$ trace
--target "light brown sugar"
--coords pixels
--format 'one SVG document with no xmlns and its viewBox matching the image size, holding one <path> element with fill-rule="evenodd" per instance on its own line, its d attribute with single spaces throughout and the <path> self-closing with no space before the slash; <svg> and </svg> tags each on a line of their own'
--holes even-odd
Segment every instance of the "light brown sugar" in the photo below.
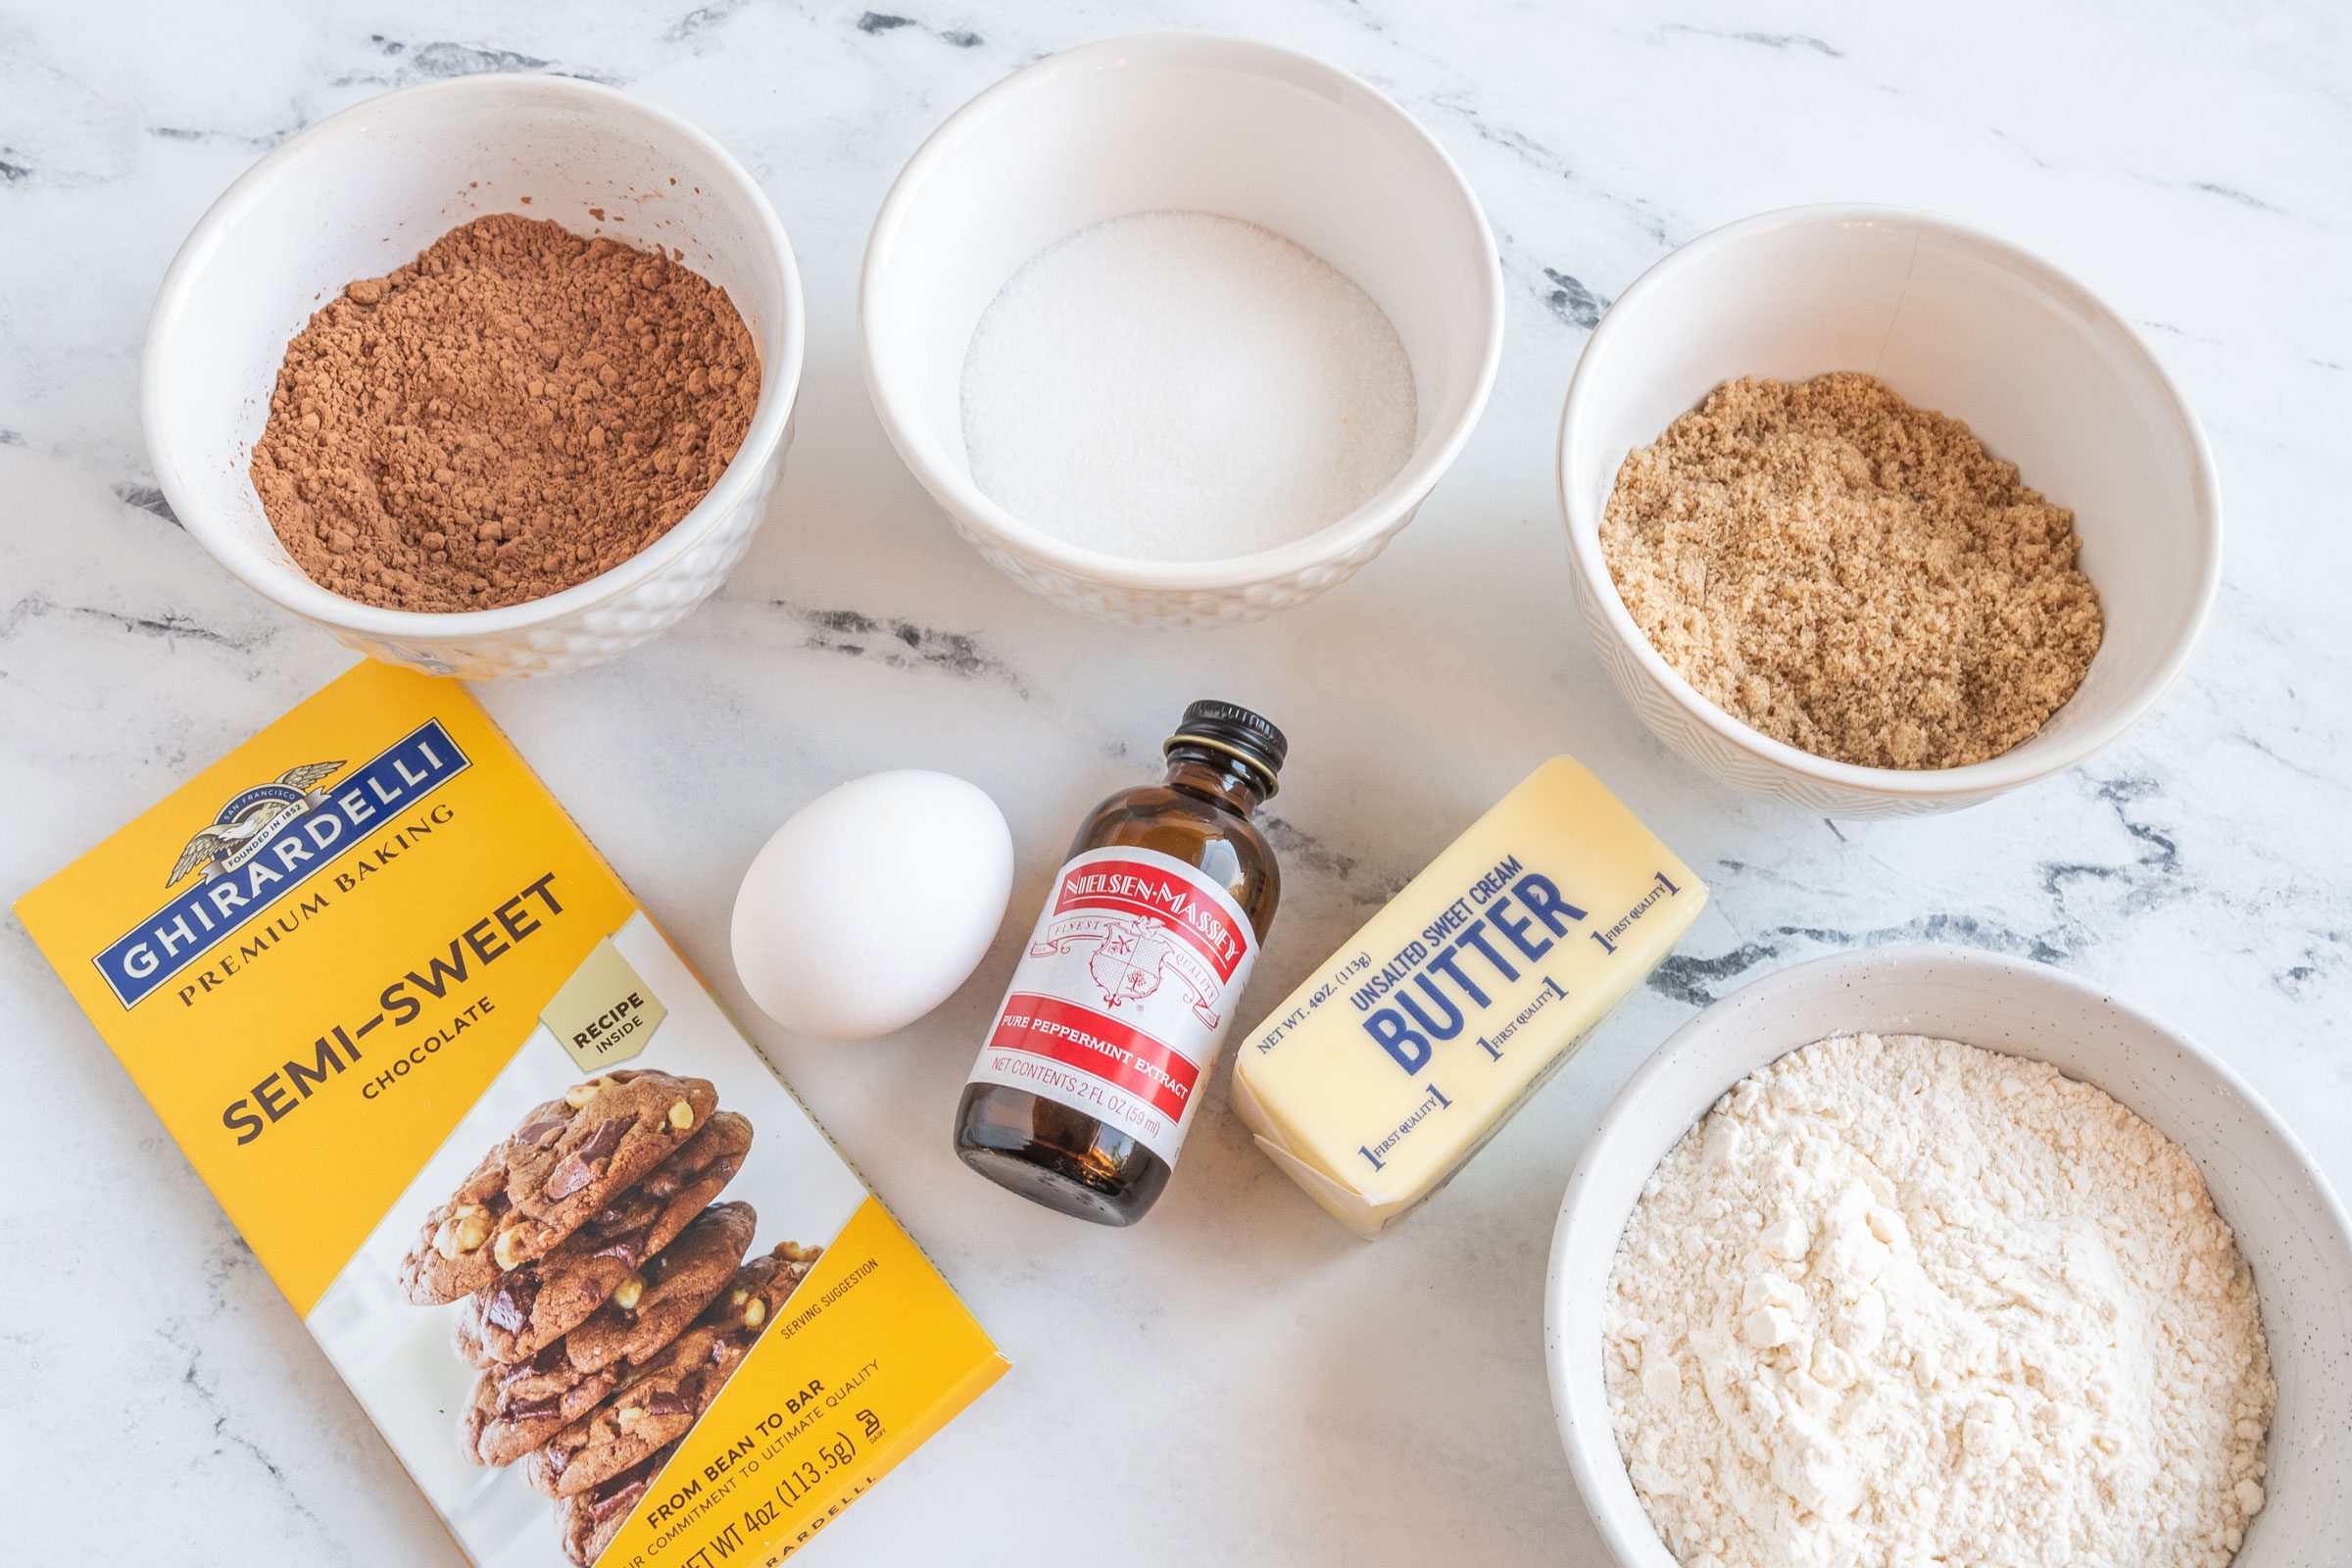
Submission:
<svg viewBox="0 0 2352 1568">
<path fill-rule="evenodd" d="M 1872 375 L 1840 371 L 1799 383 L 1744 378 L 1725 383 L 1621 466 L 1600 532 L 1608 568 L 1633 618 L 1663 657 L 1706 698 L 1764 734 L 1830 760 L 1911 770 L 1956 766 L 1998 757 L 2034 735 L 2081 685 L 2104 634 L 2098 594 L 2080 568 L 2072 514 L 2026 485 L 2015 466 L 1989 455 L 1963 421 L 1912 406 Z"/>
</svg>

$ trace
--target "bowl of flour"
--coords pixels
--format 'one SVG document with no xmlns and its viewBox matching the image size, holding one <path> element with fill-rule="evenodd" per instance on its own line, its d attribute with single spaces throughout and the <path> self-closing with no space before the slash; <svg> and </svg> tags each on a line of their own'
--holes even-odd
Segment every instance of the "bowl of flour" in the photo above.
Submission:
<svg viewBox="0 0 2352 1568">
<path fill-rule="evenodd" d="M 1302 602 L 1353 574 L 1409 522 L 1476 425 L 1499 363 L 1503 301 L 1497 252 L 1477 198 L 1444 150 L 1404 110 L 1361 80 L 1309 57 L 1249 40 L 1186 32 L 1110 40 L 1052 56 L 995 85 L 951 116 L 909 160 L 876 217 L 860 277 L 859 321 L 867 384 L 885 432 L 955 529 L 999 570 L 1059 604 L 1135 624 L 1199 625 L 1252 620 Z"/>
<path fill-rule="evenodd" d="M 1626 1568 L 1904 1568 L 1930 1563 L 2126 1568 L 2281 1568 L 2338 1563 L 2352 1518 L 2352 1225 L 2305 1150 L 2244 1084 L 2204 1050 L 2082 981 L 2041 965 L 1965 950 L 1905 946 L 1837 955 L 1778 972 L 1713 1004 L 1670 1039 L 1618 1095 L 1579 1159 L 1555 1230 L 1545 1318 L 1553 1404 L 1575 1481 L 1600 1532 Z"/>
</svg>

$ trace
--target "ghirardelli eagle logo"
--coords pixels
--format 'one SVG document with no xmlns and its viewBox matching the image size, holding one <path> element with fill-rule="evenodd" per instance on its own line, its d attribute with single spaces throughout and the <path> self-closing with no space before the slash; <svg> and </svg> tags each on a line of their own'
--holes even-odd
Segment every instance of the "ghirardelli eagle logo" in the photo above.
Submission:
<svg viewBox="0 0 2352 1568">
<path fill-rule="evenodd" d="M 438 718 L 429 718 L 366 761 L 320 760 L 300 763 L 235 794 L 177 851 L 161 904 L 91 957 L 107 984 L 125 1008 L 135 1006 L 326 869 L 368 834 L 431 830 L 433 807 L 408 821 L 394 820 L 470 765 L 470 760 Z M 323 908 L 329 895 L 313 890 L 305 897 Z"/>
<path fill-rule="evenodd" d="M 1084 943 L 1095 947 L 1086 966 L 1108 1010 L 1145 1002 L 1158 993 L 1169 978 L 1186 994 L 1184 1004 L 1205 1028 L 1217 1029 L 1222 1017 L 1212 1005 L 1219 992 L 1198 956 L 1176 944 L 1167 928 L 1153 920 L 1093 914 L 1056 922 L 1048 936 L 1030 948 L 1031 957 L 1059 956 Z"/>
<path fill-rule="evenodd" d="M 274 781 L 246 789 L 224 804 L 214 820 L 189 840 L 167 879 L 167 887 L 174 886 L 202 866 L 206 882 L 245 863 L 274 837 L 279 829 L 306 812 L 326 793 L 318 787 L 346 764 L 341 760 L 302 764 L 285 770 Z"/>
</svg>

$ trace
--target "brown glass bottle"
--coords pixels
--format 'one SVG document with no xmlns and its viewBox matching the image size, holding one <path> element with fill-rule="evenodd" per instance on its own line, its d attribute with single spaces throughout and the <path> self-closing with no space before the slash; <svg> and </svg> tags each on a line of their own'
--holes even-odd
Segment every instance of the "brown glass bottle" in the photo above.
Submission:
<svg viewBox="0 0 2352 1568">
<path fill-rule="evenodd" d="M 959 1104 L 955 1146 L 965 1163 L 1009 1190 L 1072 1216 L 1117 1227 L 1135 1223 L 1159 1198 L 1279 900 L 1279 866 L 1250 815 L 1276 789 L 1288 743 L 1270 721 L 1227 703 L 1197 702 L 1164 747 L 1165 780 L 1113 794 L 1082 820 Z"/>
</svg>

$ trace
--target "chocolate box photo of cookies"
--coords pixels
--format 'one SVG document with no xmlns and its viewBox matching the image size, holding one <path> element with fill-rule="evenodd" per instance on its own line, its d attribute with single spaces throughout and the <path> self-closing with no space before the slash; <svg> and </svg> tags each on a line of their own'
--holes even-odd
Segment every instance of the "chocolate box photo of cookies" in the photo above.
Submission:
<svg viewBox="0 0 2352 1568">
<path fill-rule="evenodd" d="M 755 1182 L 770 1168 L 754 1118 L 729 1106 L 710 1078 L 633 1065 L 566 1083 L 517 1112 L 445 1194 L 420 1210 L 389 1274 L 416 1326 L 443 1345 L 451 1369 L 414 1370 L 443 1393 L 464 1386 L 448 1438 L 459 1459 L 486 1474 L 445 1483 L 502 1533 L 536 1501 L 539 1529 L 516 1536 L 515 1561 L 534 1560 L 529 1541 L 540 1537 L 585 1568 L 587 1540 L 614 1535 L 626 1521 L 608 1505 L 595 1532 L 574 1533 L 565 1502 L 622 1477 L 657 1480 L 654 1454 L 674 1452 L 810 1275 L 824 1249 L 785 1239 L 747 1258 L 761 1232 L 758 1206 L 725 1194 L 750 1164 Z M 836 1234 L 865 1198 L 838 1161 L 777 1173 L 804 1223 Z M 541 1052 L 512 1086 L 495 1084 L 468 1122 L 488 1118 L 547 1073 L 572 1070 L 568 1058 Z M 632 995 L 647 996 L 662 958 L 624 927 Z M 381 1333 L 381 1280 L 350 1276 L 368 1326 L 352 1334 Z M 467 1147 L 453 1139 L 411 1188 L 424 1191 Z M 388 1242 L 367 1250 L 379 1258 L 402 1231 L 387 1219 Z"/>
<path fill-rule="evenodd" d="M 650 1519 L 667 1472 L 695 1479 L 710 1533 L 749 1515 L 764 1522 L 740 1560 L 773 1561 L 812 1534 L 1000 1375 L 1006 1363 L 959 1301 L 461 685 L 368 662 L 348 672 L 21 903 L 24 922 L 472 1562 L 497 1568 L 696 1560 L 698 1524 Z M 712 1465 L 757 1435 L 770 1465 Z M 791 1479 L 819 1454 L 823 1484 Z M 207 829 L 227 812 L 239 834 Z"/>
</svg>

